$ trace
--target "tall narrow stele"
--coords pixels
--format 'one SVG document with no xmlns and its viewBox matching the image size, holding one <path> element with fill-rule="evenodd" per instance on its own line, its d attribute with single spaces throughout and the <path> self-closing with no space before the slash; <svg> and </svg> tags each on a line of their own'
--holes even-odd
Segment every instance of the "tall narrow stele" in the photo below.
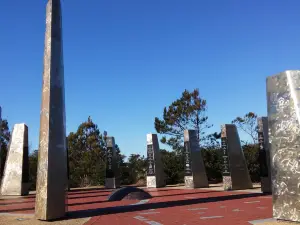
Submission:
<svg viewBox="0 0 300 225">
<path fill-rule="evenodd" d="M 208 179 L 206 173 L 205 167 L 202 155 L 200 150 L 199 141 L 196 130 L 184 130 L 184 142 L 185 164 L 185 186 L 189 188 L 200 188 L 209 187 Z"/>
<path fill-rule="evenodd" d="M 67 166 L 65 117 L 64 82 L 63 54 L 62 45 L 62 28 L 61 7 L 60 0 L 48 0 L 46 14 L 46 30 L 45 37 L 44 66 L 42 96 L 40 119 L 40 129 L 37 183 L 35 213 L 36 218 L 42 220 L 51 220 L 60 218 L 64 216 L 66 212 L 65 191 L 67 184 Z"/>
<path fill-rule="evenodd" d="M 29 182 L 28 148 L 28 127 L 24 124 L 16 124 L 13 129 L 10 142 L 9 147 L 7 154 L 7 158 L 5 166 L 4 174 L 1 185 L 1 195 L 28 195 L 29 191 Z"/>
<path fill-rule="evenodd" d="M 251 181 L 247 165 L 241 145 L 239 135 L 236 126 L 233 124 L 226 124 L 221 126 L 221 144 L 223 155 L 223 184 L 224 190 L 237 190 L 248 189 L 253 188 L 252 181 Z"/>
<path fill-rule="evenodd" d="M 270 164 L 272 185 L 273 207 L 273 217 L 277 219 L 300 222 L 300 191 L 299 186 L 300 176 L 299 160 L 300 150 L 300 70 L 288 70 L 273 76 L 268 77 L 266 82 L 267 88 L 268 128 L 269 126 L 270 152 L 271 162 Z"/>
<path fill-rule="evenodd" d="M 107 154 L 106 159 L 107 157 L 106 168 L 106 172 L 105 187 L 114 189 L 120 187 L 120 173 L 118 165 L 118 160 L 119 160 L 116 152 L 116 148 L 115 141 L 114 137 L 108 137 L 106 138 L 107 150 Z"/>
<path fill-rule="evenodd" d="M 157 188 L 166 186 L 165 176 L 162 163 L 159 145 L 157 134 L 153 134 L 149 133 L 151 134 L 147 134 L 147 158 L 148 162 L 147 179 L 147 187 L 150 188 Z"/>
</svg>

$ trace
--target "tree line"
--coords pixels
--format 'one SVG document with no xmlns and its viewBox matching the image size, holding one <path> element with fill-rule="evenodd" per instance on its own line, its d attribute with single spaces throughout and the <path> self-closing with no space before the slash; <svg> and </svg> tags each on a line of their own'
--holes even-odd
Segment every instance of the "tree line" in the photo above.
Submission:
<svg viewBox="0 0 300 225">
<path fill-rule="evenodd" d="M 197 131 L 200 146 L 208 178 L 210 182 L 222 182 L 222 175 L 223 159 L 219 141 L 220 137 L 220 132 L 208 133 L 208 131 L 213 125 L 209 123 L 207 114 L 207 102 L 199 94 L 199 90 L 196 89 L 190 92 L 185 90 L 180 97 L 163 110 L 162 120 L 157 117 L 154 120 L 154 126 L 158 134 L 162 136 L 160 141 L 171 148 L 171 152 L 165 149 L 161 149 L 161 154 L 165 175 L 166 173 L 167 184 L 176 184 L 184 182 L 184 162 L 183 133 L 185 129 L 193 129 Z M 89 116 L 87 120 L 80 124 L 77 130 L 69 134 L 67 138 L 69 167 L 69 175 L 70 187 L 79 187 L 104 185 L 105 180 L 106 158 L 106 150 L 105 137 L 98 127 Z M 239 130 L 245 132 L 249 137 L 249 141 L 242 141 L 242 147 L 247 163 L 250 175 L 253 182 L 259 182 L 260 180 L 258 157 L 257 130 L 257 114 L 250 112 L 242 117 L 237 117 L 231 122 L 237 126 Z M 116 149 L 120 167 L 121 185 L 127 185 L 131 184 L 142 185 L 146 184 L 147 159 L 142 155 L 136 154 L 132 154 L 127 157 L 121 151 L 120 147 L 116 144 Z M 0 168 L 2 177 L 4 161 L 7 151 L 10 138 L 10 132 L 7 120 L 1 121 L 1 149 L 0 156 L 3 161 Z M 29 156 L 29 172 L 32 185 L 31 189 L 35 189 L 37 170 L 38 150 L 33 150 Z"/>
</svg>

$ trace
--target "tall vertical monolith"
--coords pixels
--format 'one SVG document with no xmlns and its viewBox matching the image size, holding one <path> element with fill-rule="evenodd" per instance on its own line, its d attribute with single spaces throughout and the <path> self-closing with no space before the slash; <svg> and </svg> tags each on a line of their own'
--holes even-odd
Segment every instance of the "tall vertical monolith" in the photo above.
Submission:
<svg viewBox="0 0 300 225">
<path fill-rule="evenodd" d="M 200 150 L 199 141 L 197 134 L 195 130 L 185 130 L 184 133 L 184 140 L 185 162 L 185 186 L 189 188 L 198 188 L 207 187 L 209 186 L 205 168 L 202 155 Z"/>
<path fill-rule="evenodd" d="M 66 134 L 65 113 L 64 78 L 63 55 L 62 30 L 62 26 L 61 7 L 60 0 L 48 0 L 46 14 L 46 29 L 45 38 L 44 61 L 44 66 L 42 92 L 42 99 L 40 117 L 39 150 L 38 160 L 37 183 L 36 194 L 35 215 L 37 219 L 44 220 L 51 220 L 60 218 L 66 215 L 66 199 L 65 189 L 67 185 L 67 173 Z"/>
<path fill-rule="evenodd" d="M 300 191 L 299 187 L 300 179 L 300 169 L 299 165 L 300 147 L 300 70 L 290 70 L 268 77 L 266 82 L 267 88 L 267 99 L 268 117 L 271 163 L 271 176 L 272 184 L 273 206 L 273 217 L 277 219 L 300 222 Z"/>
<path fill-rule="evenodd" d="M 268 129 L 268 117 L 259 117 L 258 119 L 257 117 L 258 131 L 259 152 L 260 176 L 261 178 L 261 189 L 263 193 L 270 193 L 272 192 L 271 183 L 270 162 L 269 140 Z"/>
<path fill-rule="evenodd" d="M 106 140 L 107 148 L 107 152 L 106 161 L 107 159 L 106 166 L 106 172 L 105 187 L 108 188 L 112 188 L 112 189 L 120 187 L 120 172 L 118 166 L 118 157 L 117 157 L 115 141 L 114 137 L 107 137 Z"/>
<path fill-rule="evenodd" d="M 241 147 L 240 139 L 238 133 L 236 126 L 232 124 L 221 125 L 221 144 L 223 155 L 223 184 L 224 190 L 239 190 L 253 188 L 252 182 L 249 173 L 243 151 Z"/>
<path fill-rule="evenodd" d="M 4 171 L 4 174 L 1 185 L 1 195 L 12 195 L 19 196 L 28 195 L 29 191 L 29 172 L 28 149 L 28 127 L 24 124 L 16 124 L 13 129 L 10 142 L 9 147 L 7 154 L 7 158 Z"/>
<path fill-rule="evenodd" d="M 147 134 L 147 159 L 148 163 L 147 178 L 147 187 L 150 188 L 157 188 L 166 186 L 165 174 L 164 173 L 161 157 L 159 145 L 157 134 Z"/>
</svg>

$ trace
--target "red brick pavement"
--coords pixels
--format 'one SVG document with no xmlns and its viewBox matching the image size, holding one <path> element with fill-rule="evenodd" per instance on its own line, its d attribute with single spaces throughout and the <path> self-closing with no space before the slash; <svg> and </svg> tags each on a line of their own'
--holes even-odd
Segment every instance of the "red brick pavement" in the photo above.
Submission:
<svg viewBox="0 0 300 225">
<path fill-rule="evenodd" d="M 183 225 L 203 224 L 208 225 L 225 225 L 229 224 L 238 225 L 249 225 L 248 221 L 254 220 L 272 218 L 272 201 L 271 196 L 265 196 L 257 194 L 240 192 L 228 192 L 214 191 L 207 189 L 179 189 L 162 188 L 158 189 L 148 189 L 153 198 L 141 205 L 128 206 L 128 205 L 137 203 L 137 200 L 125 200 L 117 202 L 110 202 L 106 201 L 107 197 L 111 191 L 102 189 L 79 190 L 73 191 L 68 193 L 68 210 L 73 217 L 93 217 L 84 225 L 111 224 L 109 225 L 128 224 L 133 225 L 137 224 L 166 225 L 178 224 Z M 35 195 L 30 195 L 25 197 L 13 199 L 0 199 L 0 213 L 34 213 L 34 207 Z"/>
</svg>

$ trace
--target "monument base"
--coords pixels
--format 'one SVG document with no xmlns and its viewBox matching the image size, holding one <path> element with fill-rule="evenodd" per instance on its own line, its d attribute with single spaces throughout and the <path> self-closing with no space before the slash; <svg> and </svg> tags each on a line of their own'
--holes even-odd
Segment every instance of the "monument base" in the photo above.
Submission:
<svg viewBox="0 0 300 225">
<path fill-rule="evenodd" d="M 261 177 L 261 191 L 264 193 L 272 193 L 271 181 L 269 177 Z"/>
<path fill-rule="evenodd" d="M 231 176 L 223 176 L 223 186 L 224 190 L 229 191 L 227 190 L 232 190 L 232 181 Z"/>
<path fill-rule="evenodd" d="M 165 187 L 166 185 L 164 181 L 165 180 L 160 181 L 154 176 L 147 176 L 147 188 L 156 188 Z"/>
<path fill-rule="evenodd" d="M 185 176 L 184 179 L 185 183 L 185 187 L 190 188 L 194 188 L 194 185 L 193 176 Z"/>
<path fill-rule="evenodd" d="M 209 181 L 205 180 L 201 179 L 201 176 L 198 177 L 198 179 L 196 179 L 192 176 L 185 176 L 184 181 L 185 179 L 185 187 L 190 188 L 207 188 L 209 187 L 208 182 Z"/>
<path fill-rule="evenodd" d="M 230 176 L 223 176 L 223 186 L 224 190 L 228 191 L 229 190 L 239 190 L 252 189 L 253 187 L 252 183 L 248 182 L 250 183 L 244 183 L 238 180 L 235 180 L 235 182 L 232 181 L 232 177 Z"/>
<path fill-rule="evenodd" d="M 147 176 L 147 187 L 150 188 L 156 188 L 157 187 L 156 182 L 156 177 L 154 176 Z"/>
<path fill-rule="evenodd" d="M 119 183 L 116 178 L 106 178 L 105 181 L 105 188 L 113 189 L 118 188 L 120 187 Z"/>
</svg>

